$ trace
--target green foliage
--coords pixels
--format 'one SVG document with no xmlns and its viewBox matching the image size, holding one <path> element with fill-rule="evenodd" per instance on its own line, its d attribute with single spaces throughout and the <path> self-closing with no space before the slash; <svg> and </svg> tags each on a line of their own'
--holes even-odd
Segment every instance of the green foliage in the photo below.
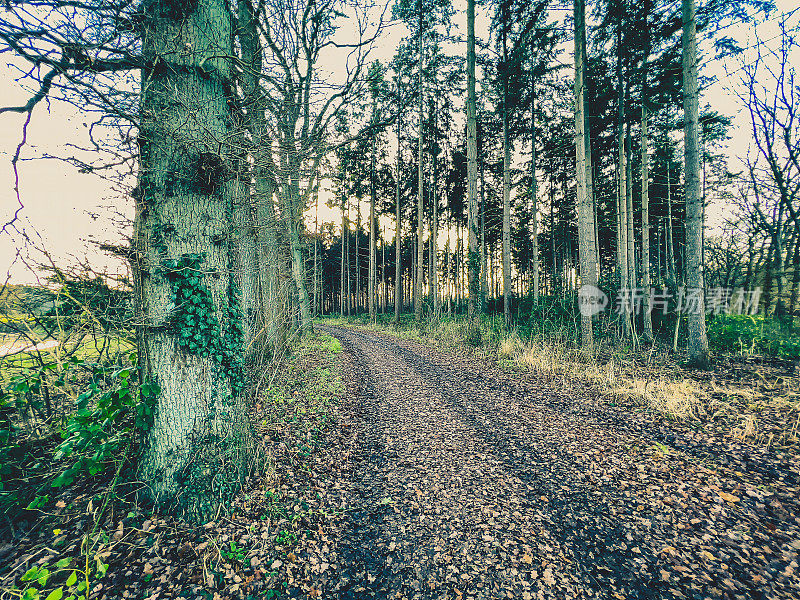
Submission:
<svg viewBox="0 0 800 600">
<path fill-rule="evenodd" d="M 239 546 L 235 541 L 231 540 L 228 546 L 222 545 L 220 548 L 220 552 L 223 558 L 233 563 L 243 563 L 247 557 L 248 551 L 246 547 Z"/>
<path fill-rule="evenodd" d="M 76 411 L 70 416 L 62 434 L 63 440 L 55 450 L 54 459 L 58 461 L 66 459 L 69 465 L 51 482 L 53 487 L 69 485 L 79 476 L 96 475 L 117 458 L 121 445 L 131 437 L 134 427 L 145 430 L 152 421 L 153 403 L 159 389 L 154 383 L 148 382 L 137 388 L 135 384 L 136 372 L 134 363 L 121 367 L 92 365 L 92 376 L 83 392 L 78 397 Z"/>
<path fill-rule="evenodd" d="M 129 446 L 135 430 L 147 430 L 151 424 L 158 387 L 153 381 L 139 385 L 135 352 L 128 352 L 116 360 L 99 363 L 72 357 L 55 373 L 52 364 L 18 371 L 5 387 L 0 389 L 0 512 L 8 514 L 20 509 L 42 510 L 49 501 L 49 497 L 43 493 L 46 488 L 67 486 L 80 479 L 97 475 L 124 457 L 123 449 Z M 78 390 L 73 409 L 67 417 L 48 419 L 42 409 L 44 402 L 42 395 L 46 385 L 65 387 Z M 62 440 L 53 448 L 51 440 L 59 435 Z M 53 460 L 58 469 L 56 476 L 52 474 Z M 24 426 L 26 419 L 35 421 L 28 427 Z M 32 430 L 41 432 L 31 436 Z"/>
<path fill-rule="evenodd" d="M 0 512 L 6 513 L 9 508 L 18 505 L 18 493 L 16 489 L 8 484 L 9 480 L 13 479 L 12 475 L 18 475 L 16 466 L 20 461 L 21 449 L 16 440 L 17 429 L 12 420 L 14 410 L 11 405 L 12 396 L 0 387 Z"/>
<path fill-rule="evenodd" d="M 278 545 L 287 545 L 292 544 L 297 541 L 297 536 L 294 532 L 284 529 L 279 531 L 275 538 L 275 543 Z"/>
<path fill-rule="evenodd" d="M 710 344 L 716 349 L 722 351 L 736 351 L 746 353 L 751 353 L 755 351 L 756 341 L 762 338 L 764 323 L 763 316 L 759 315 L 754 316 L 746 315 L 719 315 L 712 320 L 708 328 L 708 336 Z"/>
<path fill-rule="evenodd" d="M 245 384 L 242 351 L 243 331 L 237 291 L 232 285 L 229 291 L 222 325 L 219 320 L 213 297 L 203 282 L 204 274 L 202 267 L 205 260 L 204 255 L 186 254 L 177 260 L 164 260 L 166 275 L 171 284 L 174 309 L 172 317 L 172 325 L 181 349 L 190 354 L 214 360 L 220 370 L 220 374 L 229 380 L 234 397 L 243 392 Z"/>
<path fill-rule="evenodd" d="M 18 597 L 22 600 L 84 600 L 89 597 L 89 589 L 93 582 L 102 579 L 107 573 L 109 566 L 99 555 L 95 555 L 93 561 L 79 561 L 83 564 L 77 568 L 73 566 L 74 559 L 70 557 L 63 557 L 54 562 L 33 566 L 24 573 L 10 591 L 14 597 Z"/>
<path fill-rule="evenodd" d="M 757 353 L 784 359 L 800 360 L 800 329 L 792 322 L 762 315 L 717 315 L 712 318 L 708 326 L 708 336 L 711 347 L 720 352 L 734 352 L 748 354 Z"/>
</svg>

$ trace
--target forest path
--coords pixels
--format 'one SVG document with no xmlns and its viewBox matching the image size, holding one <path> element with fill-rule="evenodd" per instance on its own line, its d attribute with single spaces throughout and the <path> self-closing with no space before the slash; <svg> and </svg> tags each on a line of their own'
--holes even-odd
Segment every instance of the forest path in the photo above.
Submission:
<svg viewBox="0 0 800 600">
<path fill-rule="evenodd" d="M 784 548 L 796 555 L 800 544 L 790 536 L 782 541 L 753 531 L 766 501 L 754 483 L 726 480 L 716 470 L 654 442 L 645 431 L 604 412 L 602 403 L 592 402 L 588 393 L 564 382 L 517 377 L 466 354 L 443 353 L 419 343 L 359 329 L 322 326 L 343 345 L 350 396 L 340 408 L 340 440 L 327 450 L 338 465 L 324 482 L 321 497 L 331 510 L 344 510 L 339 527 L 318 546 L 301 550 L 313 561 L 305 582 L 324 598 L 593 598 L 732 597 L 788 598 L 797 575 L 775 571 L 792 561 L 769 564 Z"/>
</svg>

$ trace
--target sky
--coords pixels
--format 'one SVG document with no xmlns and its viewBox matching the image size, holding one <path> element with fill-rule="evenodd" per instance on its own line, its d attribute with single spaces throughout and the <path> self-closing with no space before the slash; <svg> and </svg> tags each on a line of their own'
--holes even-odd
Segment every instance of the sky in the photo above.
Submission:
<svg viewBox="0 0 800 600">
<path fill-rule="evenodd" d="M 54 101 L 40 103 L 35 110 L 27 131 L 27 141 L 18 164 L 19 194 L 23 207 L 14 226 L 0 236 L 0 285 L 7 280 L 17 283 L 35 283 L 40 274 L 26 266 L 48 260 L 32 247 L 46 248 L 57 264 L 73 264 L 80 261 L 88 262 L 99 272 L 121 273 L 126 270 L 120 261 L 96 249 L 92 242 L 121 243 L 125 238 L 125 232 L 119 228 L 119 215 L 132 218 L 132 202 L 122 196 L 107 182 L 95 175 L 79 173 L 72 164 L 43 156 L 76 156 L 75 146 L 83 146 L 88 141 L 86 124 L 88 117 L 71 105 Z M 704 99 L 720 112 L 734 117 L 734 127 L 727 151 L 731 169 L 735 171 L 750 142 L 747 120 L 734 93 L 737 74 L 727 75 L 722 64 L 714 64 L 704 73 L 718 76 L 719 81 L 705 91 Z M 8 222 L 19 206 L 14 189 L 14 175 L 11 160 L 21 139 L 24 116 L 16 113 L 2 113 L 0 117 L 0 224 Z M 0 64 L 0 106 L 24 104 L 30 96 L 14 79 L 18 74 L 7 53 Z M 392 26 L 373 58 L 388 60 L 405 32 L 403 26 Z M 726 32 L 746 47 L 753 42 L 753 33 L 749 28 L 739 27 Z M 320 221 L 340 220 L 339 214 L 325 206 L 326 192 L 321 192 Z M 713 230 L 720 225 L 725 215 L 721 207 L 711 207 L 708 212 L 708 224 Z M 454 22 L 459 33 L 465 30 L 464 1 L 457 1 Z M 796 8 L 794 0 L 777 0 L 778 9 L 786 11 Z M 770 39 L 776 29 L 768 25 L 758 30 L 762 39 Z M 477 26 L 478 36 L 486 37 L 487 20 L 479 17 Z M 393 230 L 391 218 L 383 222 L 389 236 Z M 313 225 L 314 212 L 309 212 L 306 219 Z M 728 70 L 735 69 L 735 63 L 729 61 Z"/>
</svg>

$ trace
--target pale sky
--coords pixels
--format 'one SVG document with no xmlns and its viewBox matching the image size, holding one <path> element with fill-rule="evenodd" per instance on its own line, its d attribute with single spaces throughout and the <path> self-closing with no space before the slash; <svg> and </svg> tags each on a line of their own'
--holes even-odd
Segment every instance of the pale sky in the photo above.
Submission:
<svg viewBox="0 0 800 600">
<path fill-rule="evenodd" d="M 59 102 L 42 102 L 36 108 L 28 130 L 27 142 L 19 162 L 20 194 L 24 207 L 16 224 L 18 230 L 0 236 L 0 283 L 9 269 L 12 281 L 32 283 L 36 278 L 14 257 L 27 235 L 48 249 L 58 263 L 72 262 L 86 258 L 99 270 L 118 272 L 124 269 L 117 260 L 96 251 L 88 244 L 89 240 L 118 242 L 123 239 L 111 210 L 132 216 L 131 200 L 120 197 L 107 182 L 94 175 L 80 174 L 74 166 L 55 159 L 33 159 L 48 155 L 66 157 L 75 155 L 74 146 L 83 146 L 87 139 L 86 118 L 75 107 Z M 6 113 L 0 116 L 0 222 L 7 222 L 17 207 L 11 159 L 21 138 L 22 114 Z M 721 76 L 720 83 L 707 90 L 704 99 L 720 112 L 736 117 L 729 152 L 730 169 L 737 170 L 737 157 L 743 156 L 749 143 L 748 123 L 736 99 L 725 89 L 734 83 L 735 77 L 726 77 L 722 68 L 712 65 L 713 71 Z M 18 72 L 7 66 L 8 57 L 0 66 L 0 105 L 24 104 L 30 95 L 13 80 Z M 404 35 L 401 27 L 393 27 L 387 39 L 373 57 L 386 61 L 392 56 L 398 40 Z M 746 46 L 752 42 L 752 33 L 741 27 L 727 32 Z M 320 198 L 320 220 L 339 222 L 339 215 L 325 206 Z M 453 22 L 462 33 L 465 28 L 463 2 L 455 2 L 457 10 Z M 709 226 L 719 225 L 722 210 L 709 210 Z M 778 0 L 779 9 L 786 11 L 795 8 L 793 0 Z M 480 19 L 477 34 L 485 37 L 486 20 Z M 772 37 L 768 31 L 759 31 L 763 40 Z M 386 231 L 392 231 L 391 219 L 386 219 Z M 313 212 L 308 215 L 313 223 Z M 30 256 L 35 261 L 42 257 Z"/>
</svg>

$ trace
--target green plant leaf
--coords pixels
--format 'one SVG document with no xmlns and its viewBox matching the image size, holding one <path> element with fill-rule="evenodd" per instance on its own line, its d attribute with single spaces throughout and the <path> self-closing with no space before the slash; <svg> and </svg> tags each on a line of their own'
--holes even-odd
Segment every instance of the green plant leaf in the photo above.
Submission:
<svg viewBox="0 0 800 600">
<path fill-rule="evenodd" d="M 62 587 L 59 587 L 49 593 L 45 600 L 61 600 L 63 596 L 64 592 Z"/>
</svg>

